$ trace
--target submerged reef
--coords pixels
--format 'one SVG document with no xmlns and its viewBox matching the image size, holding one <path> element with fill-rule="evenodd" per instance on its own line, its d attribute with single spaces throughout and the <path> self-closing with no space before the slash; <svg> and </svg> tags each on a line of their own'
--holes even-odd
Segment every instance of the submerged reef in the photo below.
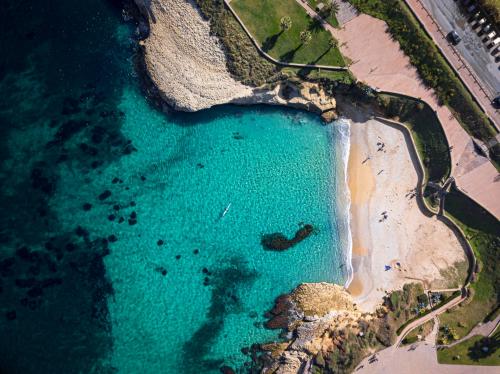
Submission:
<svg viewBox="0 0 500 374">
<path fill-rule="evenodd" d="M 261 243 L 265 250 L 278 251 L 283 251 L 288 249 L 292 247 L 305 239 L 313 233 L 314 228 L 311 224 L 306 224 L 298 230 L 295 234 L 293 238 L 289 239 L 282 233 L 276 233 L 266 234 L 262 236 Z"/>
</svg>

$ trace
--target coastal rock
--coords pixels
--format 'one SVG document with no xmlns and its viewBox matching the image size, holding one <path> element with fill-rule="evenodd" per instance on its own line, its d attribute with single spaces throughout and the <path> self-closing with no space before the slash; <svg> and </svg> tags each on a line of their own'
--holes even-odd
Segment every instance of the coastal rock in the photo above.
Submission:
<svg viewBox="0 0 500 374">
<path fill-rule="evenodd" d="M 306 224 L 298 230 L 293 238 L 289 239 L 281 233 L 277 233 L 267 234 L 262 236 L 261 243 L 266 250 L 282 251 L 288 249 L 293 246 L 297 244 L 305 239 L 313 233 L 313 225 Z"/>
<path fill-rule="evenodd" d="M 298 83 L 286 82 L 278 84 L 273 88 L 254 88 L 244 85 L 232 78 L 226 66 L 226 57 L 218 39 L 211 34 L 209 21 L 205 20 L 193 0 L 134 0 L 139 9 L 149 24 L 149 36 L 139 43 L 143 52 L 146 72 L 156 88 L 160 97 L 175 110 L 192 112 L 227 103 L 285 105 L 318 113 L 329 112 L 336 107 L 336 100 L 327 94 L 318 84 L 309 82 Z"/>
<path fill-rule="evenodd" d="M 324 316 L 333 311 L 337 312 L 346 311 L 355 311 L 356 309 L 351 296 L 344 288 L 336 284 L 326 283 L 304 283 L 300 285 L 289 295 L 297 307 L 299 309 L 307 316 Z"/>
<path fill-rule="evenodd" d="M 253 92 L 252 88 L 235 81 L 227 70 L 225 56 L 217 38 L 210 34 L 210 27 L 209 22 L 204 20 L 193 0 L 135 0 L 141 12 L 149 21 L 149 36 L 143 43 L 145 65 L 149 76 L 158 89 L 161 97 L 176 110 L 187 111 L 196 111 L 220 104 L 229 103 L 239 98 L 252 96 Z"/>
</svg>

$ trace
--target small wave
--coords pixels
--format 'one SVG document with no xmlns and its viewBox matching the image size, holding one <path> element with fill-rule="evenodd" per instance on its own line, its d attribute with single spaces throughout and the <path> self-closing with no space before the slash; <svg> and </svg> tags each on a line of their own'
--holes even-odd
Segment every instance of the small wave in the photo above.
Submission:
<svg viewBox="0 0 500 374">
<path fill-rule="evenodd" d="M 346 288 L 351 284 L 353 276 L 352 255 L 352 236 L 350 220 L 351 220 L 351 200 L 350 191 L 348 185 L 348 164 L 350 149 L 350 123 L 348 119 L 340 118 L 334 124 L 339 136 L 338 145 L 339 143 L 339 153 L 340 165 L 339 175 L 344 177 L 343 186 L 339 181 L 337 212 L 341 230 L 340 234 L 341 238 L 343 253 L 343 258 L 347 271 L 347 277 L 344 286 Z"/>
</svg>

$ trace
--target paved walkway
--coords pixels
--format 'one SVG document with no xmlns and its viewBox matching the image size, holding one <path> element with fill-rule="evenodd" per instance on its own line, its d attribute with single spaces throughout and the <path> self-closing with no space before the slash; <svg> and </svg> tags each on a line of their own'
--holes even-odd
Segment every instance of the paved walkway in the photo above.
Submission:
<svg viewBox="0 0 500 374">
<path fill-rule="evenodd" d="M 498 130 L 500 123 L 500 111 L 494 108 L 491 104 L 493 97 L 484 89 L 482 84 L 467 62 L 461 56 L 457 51 L 446 39 L 446 31 L 442 30 L 425 8 L 423 4 L 420 0 L 405 0 L 408 5 L 417 18 L 422 24 L 433 40 L 469 90 L 474 96 L 484 111 L 491 119 L 495 124 Z"/>
<path fill-rule="evenodd" d="M 460 343 L 465 340 L 478 335 L 486 337 L 491 336 L 495 331 L 497 327 L 500 322 L 500 315 L 492 321 L 475 326 L 467 335 L 460 339 L 450 344 L 446 345 L 440 345 L 440 347 L 452 347 Z"/>
<path fill-rule="evenodd" d="M 395 344 L 391 347 L 395 350 L 400 346 L 401 342 L 408 333 L 415 328 L 434 318 L 443 313 L 447 310 L 451 308 L 456 306 L 466 299 L 459 296 L 457 298 L 453 299 L 446 304 L 413 322 L 406 326 L 398 337 Z"/>
<path fill-rule="evenodd" d="M 451 148 L 452 174 L 459 188 L 498 218 L 500 219 L 500 179 L 499 174 L 489 160 L 476 153 L 472 140 L 447 107 L 439 105 L 433 90 L 426 87 L 420 79 L 416 70 L 388 32 L 386 23 L 365 14 L 361 14 L 346 24 L 340 29 L 336 29 L 328 25 L 324 26 L 339 40 L 339 46 L 342 53 L 353 61 L 349 68 L 359 80 L 378 90 L 403 94 L 421 99 L 428 103 L 435 111 L 442 125 Z M 316 14 L 310 8 L 298 1 L 306 10 L 310 14 Z"/>
<path fill-rule="evenodd" d="M 408 346 L 401 347 L 394 349 L 390 347 L 381 351 L 376 354 L 376 360 L 370 362 L 370 357 L 365 358 L 353 372 L 357 374 L 451 374 L 489 374 L 498 373 L 498 367 L 463 365 L 446 365 L 438 363 L 435 344 L 438 328 L 438 324 L 435 320 L 433 331 L 421 342 Z"/>
</svg>

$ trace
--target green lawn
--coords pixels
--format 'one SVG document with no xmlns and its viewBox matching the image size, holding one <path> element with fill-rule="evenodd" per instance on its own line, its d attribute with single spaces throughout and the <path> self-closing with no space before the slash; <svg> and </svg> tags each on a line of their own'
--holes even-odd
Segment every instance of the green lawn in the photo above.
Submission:
<svg viewBox="0 0 500 374">
<path fill-rule="evenodd" d="M 280 61 L 307 64 L 314 64 L 334 66 L 346 66 L 338 48 L 330 48 L 329 43 L 332 35 L 321 27 L 320 23 L 310 18 L 302 7 L 293 0 L 233 0 L 230 5 L 237 13 L 264 51 L 274 58 Z M 280 19 L 285 16 L 291 17 L 292 25 L 290 29 L 282 32 L 280 28 Z M 301 44 L 300 33 L 305 30 L 311 31 L 312 37 L 311 41 L 306 44 Z"/>
<path fill-rule="evenodd" d="M 328 23 L 329 23 L 334 27 L 338 28 L 339 26 L 338 20 L 337 19 L 335 15 L 333 14 L 326 19 Z M 318 0 L 308 0 L 308 3 L 312 9 L 317 10 L 316 8 L 318 4 L 323 3 L 324 3 L 324 1 Z"/>
<path fill-rule="evenodd" d="M 418 341 L 418 335 L 420 335 L 423 339 L 428 335 L 429 335 L 432 330 L 434 326 L 434 320 L 431 320 L 426 322 L 422 325 L 410 331 L 402 341 L 402 345 L 407 345 L 412 344 Z"/>
<path fill-rule="evenodd" d="M 486 319 L 492 319 L 499 306 L 497 297 L 500 292 L 500 267 L 496 265 L 500 262 L 500 222 L 473 201 L 457 190 L 452 188 L 445 201 L 445 211 L 463 230 L 477 257 L 480 271 L 477 279 L 471 284 L 472 300 L 464 305 L 456 307 L 440 316 L 440 325 L 449 327 L 456 331 L 458 338 L 465 336 L 476 324 Z"/>
<path fill-rule="evenodd" d="M 482 336 L 474 336 L 450 348 L 441 349 L 437 351 L 438 362 L 442 364 L 457 364 L 480 365 L 489 365 L 496 366 L 500 365 L 500 353 L 499 349 L 500 345 L 500 332 L 497 331 L 490 339 Z M 486 352 L 481 349 L 485 346 L 489 348 Z"/>
</svg>

